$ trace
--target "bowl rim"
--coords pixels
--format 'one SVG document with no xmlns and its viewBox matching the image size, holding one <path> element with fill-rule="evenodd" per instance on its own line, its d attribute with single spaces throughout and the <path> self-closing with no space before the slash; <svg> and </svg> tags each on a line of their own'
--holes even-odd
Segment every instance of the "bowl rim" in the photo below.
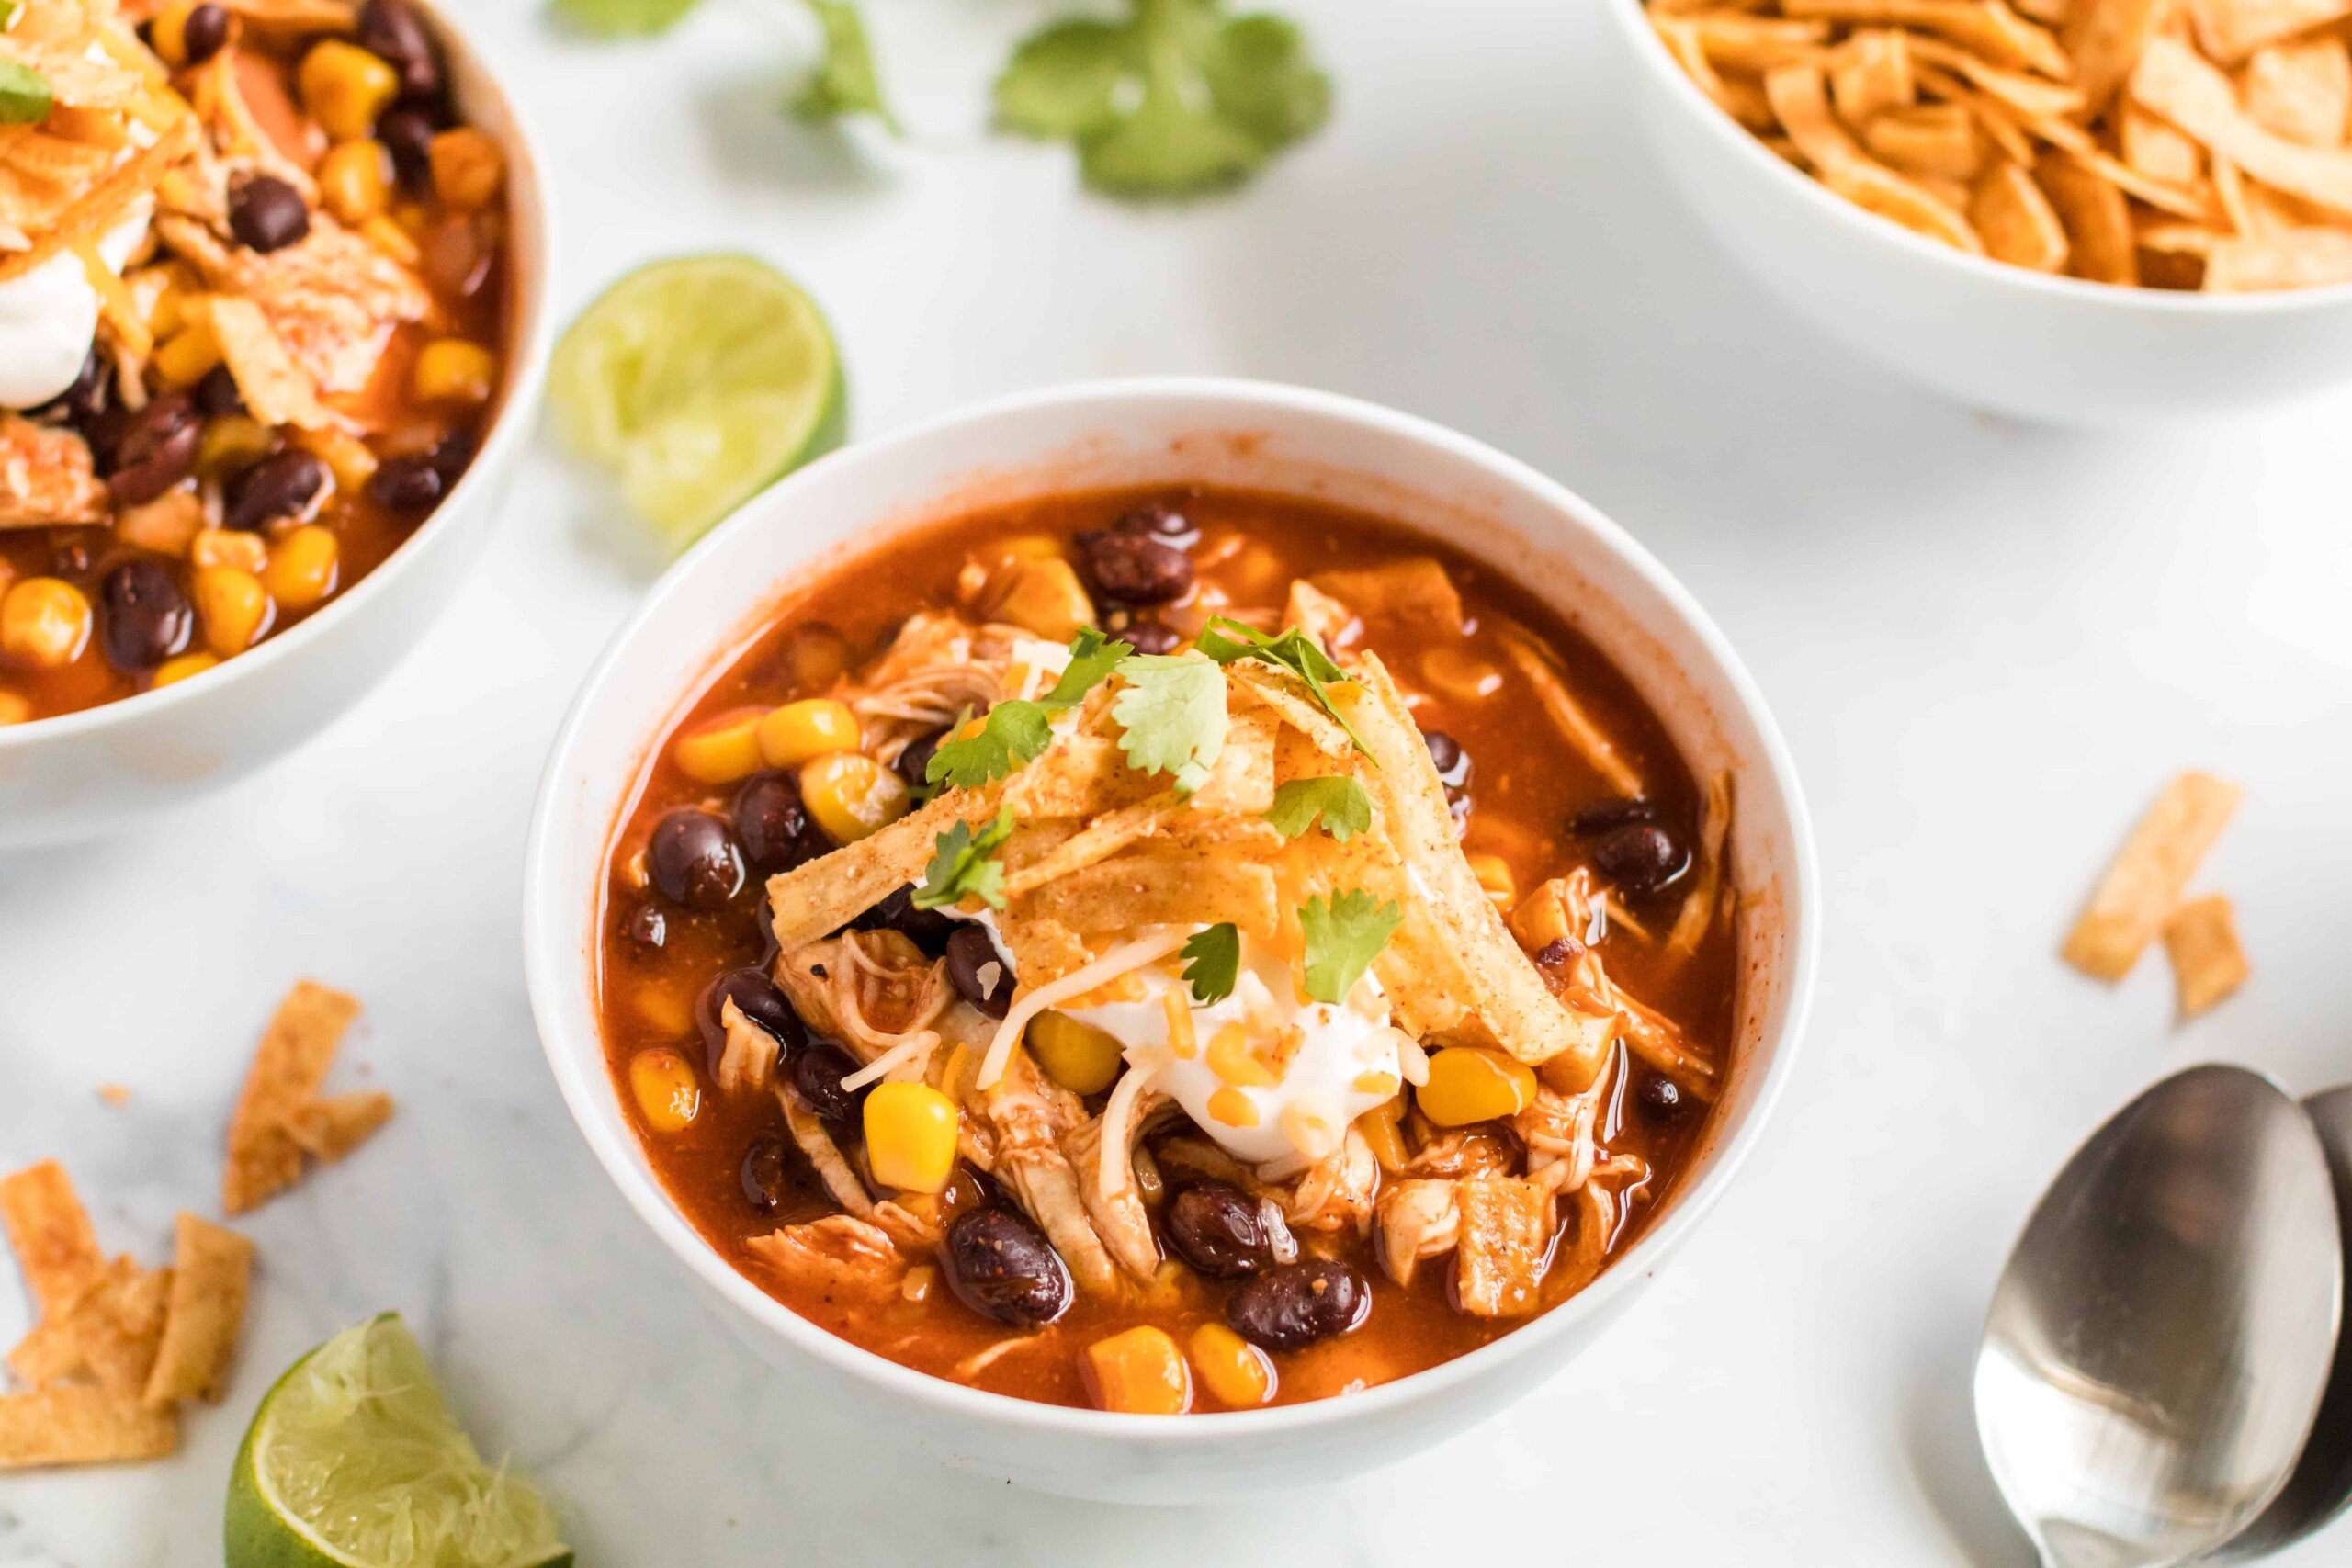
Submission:
<svg viewBox="0 0 2352 1568">
<path fill-rule="evenodd" d="M 1605 6 L 1653 77 L 1664 76 L 1664 91 L 1688 112 L 1707 123 L 1707 133 L 1732 149 L 1736 159 L 1809 207 L 1860 235 L 1953 276 L 2052 299 L 2123 313 L 2143 312 L 2154 317 L 2265 317 L 2352 305 L 2352 281 L 2303 288 L 2214 295 L 2195 291 L 2104 284 L 2064 275 L 2051 275 L 1967 253 L 1928 238 L 1857 206 L 1779 157 L 1704 94 L 1674 60 L 1648 21 L 1645 0 L 1604 0 Z"/>
<path fill-rule="evenodd" d="M 501 140 L 507 164 L 510 269 L 526 236 L 536 240 L 537 266 L 530 276 L 510 276 L 508 288 L 522 315 L 509 323 L 510 358 L 502 396 L 486 438 L 460 480 L 415 529 L 356 584 L 292 627 L 191 678 L 91 706 L 0 728 L 0 755 L 164 714 L 183 704 L 198 701 L 292 658 L 390 590 L 389 584 L 420 556 L 425 540 L 456 527 L 535 425 L 553 346 L 557 217 L 546 149 L 520 101 L 481 45 L 457 19 L 455 0 L 410 0 L 427 16 L 438 41 L 456 56 L 478 92 L 484 89 L 503 114 L 511 133 Z"/>
<path fill-rule="evenodd" d="M 1639 1284 L 1710 1213 L 1758 1142 L 1793 1069 L 1814 993 L 1819 950 L 1818 872 L 1810 819 L 1787 746 L 1749 673 L 1694 598 L 1645 547 L 1597 508 L 1524 462 L 1430 421 L 1344 395 L 1246 378 L 1176 376 L 1078 381 L 986 400 L 830 454 L 753 498 L 679 558 L 645 594 L 589 669 L 556 735 L 534 807 L 524 862 L 523 939 L 528 996 L 543 1050 L 576 1127 L 621 1195 L 694 1278 L 776 1337 L 864 1384 L 1000 1430 L 1193 1448 L 1244 1437 L 1306 1433 L 1438 1396 L 1594 1316 Z M 761 526 L 817 479 L 849 464 L 878 465 L 963 427 L 1043 411 L 1093 408 L 1113 423 L 1121 406 L 1172 399 L 1222 404 L 1237 414 L 1291 413 L 1352 424 L 1379 439 L 1438 448 L 1585 529 L 1662 599 L 1721 674 L 1758 736 L 1757 762 L 1785 802 L 1793 878 L 1786 898 L 1788 1002 L 1747 1114 L 1721 1136 L 1712 1167 L 1598 1279 L 1567 1301 L 1467 1353 L 1363 1392 L 1261 1410 L 1193 1413 L 1180 1420 L 1056 1405 L 971 1387 L 887 1359 L 802 1317 L 739 1272 L 677 1210 L 626 1135 L 607 1139 L 590 1114 L 616 1098 L 599 1037 L 576 1049 L 562 1032 L 567 998 L 594 958 L 579 938 L 577 910 L 547 907 L 560 876 L 555 823 L 566 808 L 571 755 L 601 706 L 602 693 L 662 603 L 739 534 Z M 822 557 L 812 551 L 786 571 Z"/>
</svg>

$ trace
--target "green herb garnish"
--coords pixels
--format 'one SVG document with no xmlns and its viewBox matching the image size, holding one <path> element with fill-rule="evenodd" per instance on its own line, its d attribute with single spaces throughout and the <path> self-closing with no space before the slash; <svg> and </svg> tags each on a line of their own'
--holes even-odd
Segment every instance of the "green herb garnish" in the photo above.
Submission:
<svg viewBox="0 0 2352 1568">
<path fill-rule="evenodd" d="M 1385 946 L 1402 919 L 1397 903 L 1376 904 L 1372 895 L 1359 888 L 1335 894 L 1328 905 L 1320 895 L 1312 898 L 1297 911 L 1305 937 L 1305 981 L 1307 996 L 1332 1006 L 1341 1003 Z"/>
<path fill-rule="evenodd" d="M 1123 728 L 1121 745 L 1131 767 L 1145 773 L 1167 773 L 1174 775 L 1176 792 L 1186 796 L 1199 790 L 1221 751 L 1227 728 L 1227 694 L 1222 669 L 1211 661 L 1170 655 L 1128 657 L 1120 662 L 1116 672 L 1127 684 L 1113 704 L 1113 716 Z"/>
<path fill-rule="evenodd" d="M 994 779 L 1008 776 L 1014 769 L 1042 754 L 1053 739 L 1046 712 L 1035 703 L 1007 700 L 989 710 L 979 733 L 942 743 L 925 766 L 925 780 L 929 785 L 974 789 Z"/>
<path fill-rule="evenodd" d="M 1091 689 L 1111 674 L 1122 661 L 1134 654 L 1133 646 L 1124 641 L 1106 638 L 1101 632 L 1090 626 L 1080 628 L 1069 646 L 1070 660 L 1054 688 L 1039 700 L 1040 705 L 1055 713 L 1076 706 Z"/>
<path fill-rule="evenodd" d="M 1239 948 L 1238 928 L 1231 922 L 1212 925 L 1193 936 L 1179 952 L 1187 964 L 1182 974 L 1196 1002 L 1206 1007 L 1230 996 L 1238 980 Z"/>
<path fill-rule="evenodd" d="M 1308 688 L 1316 703 L 1340 726 L 1359 751 L 1370 757 L 1369 748 L 1331 698 L 1329 687 L 1353 683 L 1304 629 L 1290 627 L 1274 637 L 1225 616 L 1213 616 L 1195 645 L 1220 666 L 1250 657 L 1296 676 Z"/>
<path fill-rule="evenodd" d="M 818 121 L 861 114 L 871 114 L 894 135 L 903 133 L 884 96 L 863 21 L 854 0 L 806 0 L 822 31 L 824 53 L 792 104 L 793 112 L 805 120 Z"/>
<path fill-rule="evenodd" d="M 601 37 L 645 36 L 665 31 L 693 9 L 698 0 L 552 0 L 552 10 L 568 24 L 583 32 Z"/>
<path fill-rule="evenodd" d="M 1015 819 L 1012 807 L 1003 807 L 993 821 L 976 833 L 968 824 L 958 821 L 934 839 L 934 854 L 926 870 L 925 879 L 911 895 L 911 904 L 920 908 L 935 908 L 957 904 L 967 897 L 977 897 L 992 908 L 1003 908 L 1007 899 L 1002 890 L 1003 868 L 994 854 L 1014 830 Z"/>
<path fill-rule="evenodd" d="M 1294 779 L 1280 785 L 1264 817 L 1286 839 L 1296 839 L 1312 829 L 1319 818 L 1326 831 L 1337 841 L 1343 843 L 1355 834 L 1368 830 L 1371 825 L 1371 801 L 1358 782 L 1345 775 Z"/>
<path fill-rule="evenodd" d="M 996 82 L 998 123 L 1018 133 L 1076 143 L 1084 182 L 1110 194 L 1139 197 L 1189 195 L 1237 183 L 1253 173 L 1280 150 L 1315 132 L 1329 116 L 1329 81 L 1312 62 L 1296 26 L 1273 15 L 1226 16 L 1222 0 L 1129 0 L 1130 13 L 1125 20 L 1076 19 L 1051 24 L 1023 41 Z"/>
<path fill-rule="evenodd" d="M 52 106 L 53 95 L 50 81 L 40 73 L 12 62 L 0 61 L 0 124 L 37 124 L 47 118 Z"/>
</svg>

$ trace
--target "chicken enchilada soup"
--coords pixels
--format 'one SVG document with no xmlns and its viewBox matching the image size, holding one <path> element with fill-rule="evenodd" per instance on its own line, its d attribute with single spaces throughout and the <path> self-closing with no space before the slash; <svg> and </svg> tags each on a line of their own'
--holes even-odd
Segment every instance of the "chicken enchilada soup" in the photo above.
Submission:
<svg viewBox="0 0 2352 1568">
<path fill-rule="evenodd" d="M 1453 550 L 1376 518 L 1265 494 L 1189 490 L 1069 495 L 956 519 L 898 539 L 802 587 L 664 735 L 607 850 L 599 998 L 611 1073 L 650 1158 L 681 1210 L 741 1273 L 813 1323 L 891 1359 L 981 1390 L 1134 1414 L 1231 1410 L 1323 1397 L 1390 1381 L 1479 1347 L 1587 1285 L 1657 1211 L 1697 1153 L 1730 1062 L 1736 964 L 1727 780 L 1694 779 L 1627 682 L 1533 597 Z"/>
</svg>

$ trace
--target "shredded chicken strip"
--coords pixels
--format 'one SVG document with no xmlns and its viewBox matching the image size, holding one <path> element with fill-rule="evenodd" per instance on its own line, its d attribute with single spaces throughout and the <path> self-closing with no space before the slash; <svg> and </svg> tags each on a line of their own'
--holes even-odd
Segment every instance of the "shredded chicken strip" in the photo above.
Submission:
<svg viewBox="0 0 2352 1568">
<path fill-rule="evenodd" d="M 1140 1281 L 1149 1281 L 1157 1271 L 1160 1255 L 1134 1168 L 1134 1150 L 1148 1118 L 1171 1100 L 1146 1084 L 1133 1068 L 1114 1089 L 1104 1115 L 1091 1119 L 1063 1136 L 1060 1146 L 1080 1176 L 1081 1200 L 1099 1236 L 1117 1264 Z"/>
<path fill-rule="evenodd" d="M 1080 1288 L 1094 1294 L 1110 1294 L 1118 1289 L 1119 1270 L 1088 1212 L 1078 1169 L 1062 1149 L 1061 1139 L 1086 1119 L 1077 1098 L 1042 1076 L 1023 1048 L 1014 1047 L 1007 1057 L 1003 1074 L 980 1095 L 981 1106 L 996 1134 L 995 1175 L 1041 1229 L 1069 1269 Z"/>
<path fill-rule="evenodd" d="M 1406 1179 L 1385 1187 L 1376 1205 L 1378 1255 L 1384 1270 L 1400 1285 L 1408 1285 L 1419 1264 L 1450 1254 L 1458 1243 L 1460 1221 L 1457 1181 L 1447 1179 Z"/>
<path fill-rule="evenodd" d="M 788 1132 L 816 1170 L 831 1196 L 850 1213 L 863 1220 L 871 1220 L 876 1208 L 862 1179 L 832 1139 L 822 1121 L 788 1086 L 779 1085 L 775 1091 L 784 1112 Z"/>
</svg>

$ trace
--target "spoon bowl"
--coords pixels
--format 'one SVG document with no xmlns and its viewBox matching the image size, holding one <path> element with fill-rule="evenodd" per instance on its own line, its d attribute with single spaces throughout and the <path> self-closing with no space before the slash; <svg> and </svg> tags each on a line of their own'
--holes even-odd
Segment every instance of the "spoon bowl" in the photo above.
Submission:
<svg viewBox="0 0 2352 1568">
<path fill-rule="evenodd" d="M 2030 1218 L 1996 1287 L 1976 1365 L 1974 1396 L 1980 1438 L 1996 1483 L 2049 1568 L 2154 1568 L 2209 1555 L 2238 1538 L 2284 1490 L 2309 1438 L 2335 1356 L 2346 1253 L 2326 1151 L 2304 1110 L 2265 1077 L 2238 1067 L 2205 1065 L 2154 1086 L 2101 1128 L 2069 1161 Z"/>
</svg>

